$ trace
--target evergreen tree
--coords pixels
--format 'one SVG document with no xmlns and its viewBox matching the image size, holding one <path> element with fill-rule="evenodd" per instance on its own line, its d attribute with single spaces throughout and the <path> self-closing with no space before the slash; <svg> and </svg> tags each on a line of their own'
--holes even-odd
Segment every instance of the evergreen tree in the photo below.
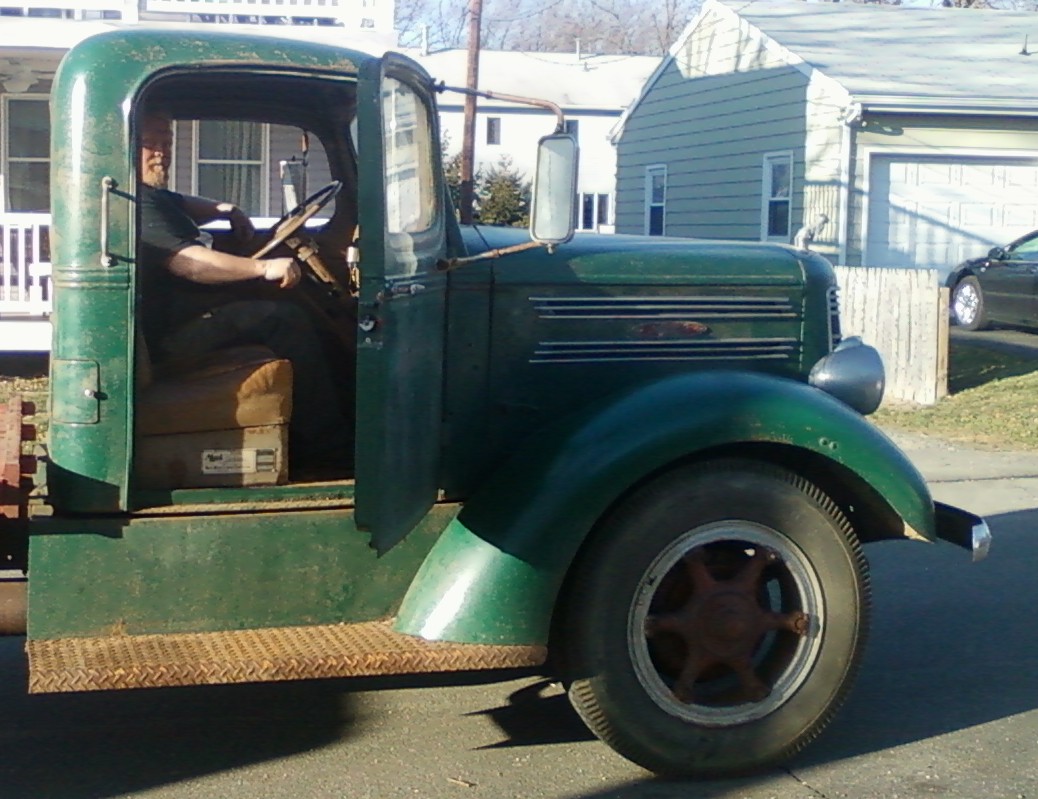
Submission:
<svg viewBox="0 0 1038 799">
<path fill-rule="evenodd" d="M 531 186 L 522 173 L 515 171 L 510 157 L 502 156 L 496 165 L 490 168 L 478 182 L 478 218 L 481 223 L 487 224 L 523 227 L 529 224 L 531 193 Z"/>
</svg>

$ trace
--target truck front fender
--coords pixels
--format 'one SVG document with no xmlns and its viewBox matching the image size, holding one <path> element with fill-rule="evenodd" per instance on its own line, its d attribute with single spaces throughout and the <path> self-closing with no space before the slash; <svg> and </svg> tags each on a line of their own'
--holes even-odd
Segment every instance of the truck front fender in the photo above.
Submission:
<svg viewBox="0 0 1038 799">
<path fill-rule="evenodd" d="M 800 454 L 856 476 L 856 484 L 870 487 L 870 503 L 883 505 L 883 513 L 916 537 L 935 539 L 934 503 L 922 476 L 891 440 L 847 406 L 818 390 L 790 380 L 743 372 L 717 372 L 673 377 L 638 388 L 559 421 L 531 438 L 476 491 L 434 546 L 411 585 L 397 617 L 397 630 L 431 639 L 500 644 L 545 644 L 555 599 L 571 561 L 595 522 L 633 486 L 673 464 L 714 450 L 723 451 L 739 445 L 778 445 L 787 448 L 792 464 Z"/>
</svg>

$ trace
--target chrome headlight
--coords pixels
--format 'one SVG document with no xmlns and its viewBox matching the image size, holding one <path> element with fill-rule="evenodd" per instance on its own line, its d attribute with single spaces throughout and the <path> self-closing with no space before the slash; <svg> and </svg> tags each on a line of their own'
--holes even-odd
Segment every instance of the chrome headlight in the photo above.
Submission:
<svg viewBox="0 0 1038 799">
<path fill-rule="evenodd" d="M 871 413 L 877 409 L 882 401 L 885 385 L 885 374 L 881 356 L 873 347 L 864 344 L 860 337 L 854 336 L 841 341 L 828 356 L 823 357 L 813 367 L 809 375 L 809 383 L 842 401 L 864 415 Z"/>
</svg>

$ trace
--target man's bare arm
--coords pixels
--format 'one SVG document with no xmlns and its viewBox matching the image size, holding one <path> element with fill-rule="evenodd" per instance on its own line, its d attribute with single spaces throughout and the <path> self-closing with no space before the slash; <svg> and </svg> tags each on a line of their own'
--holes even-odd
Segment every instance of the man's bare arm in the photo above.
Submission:
<svg viewBox="0 0 1038 799">
<path fill-rule="evenodd" d="M 168 267 L 173 274 L 196 283 L 212 285 L 238 282 L 257 278 L 278 283 L 281 288 L 290 288 L 298 284 L 301 277 L 299 265 L 291 258 L 253 259 L 213 250 L 201 245 L 191 245 L 176 252 L 169 260 Z"/>
</svg>

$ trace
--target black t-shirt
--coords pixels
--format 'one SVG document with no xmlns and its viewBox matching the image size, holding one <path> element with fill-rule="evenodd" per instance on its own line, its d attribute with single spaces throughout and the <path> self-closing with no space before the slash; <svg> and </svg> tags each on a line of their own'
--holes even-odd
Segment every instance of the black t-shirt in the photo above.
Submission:
<svg viewBox="0 0 1038 799">
<path fill-rule="evenodd" d="M 198 284 L 175 275 L 168 270 L 168 262 L 178 251 L 193 245 L 205 246 L 198 226 L 185 210 L 183 194 L 142 185 L 139 195 L 140 219 L 139 249 L 144 333 L 153 357 L 160 358 L 164 355 L 163 338 L 176 328 L 227 300 L 224 288 Z"/>
<path fill-rule="evenodd" d="M 142 185 L 139 197 L 141 221 L 141 254 L 146 264 L 165 264 L 172 255 L 189 245 L 202 244 L 199 227 L 185 211 L 183 194 Z"/>
</svg>

